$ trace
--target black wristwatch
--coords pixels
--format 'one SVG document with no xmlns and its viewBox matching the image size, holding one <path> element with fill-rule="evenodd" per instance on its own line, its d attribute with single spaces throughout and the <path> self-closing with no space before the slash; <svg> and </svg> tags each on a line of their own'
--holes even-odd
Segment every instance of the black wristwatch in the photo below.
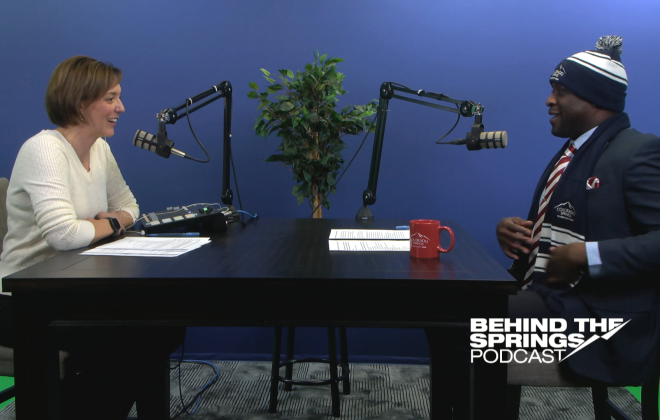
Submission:
<svg viewBox="0 0 660 420">
<path fill-rule="evenodd" d="M 110 217 L 106 217 L 106 218 L 109 222 L 111 227 L 113 230 L 113 235 L 117 235 L 121 228 L 121 226 L 119 222 L 116 218 Z"/>
</svg>

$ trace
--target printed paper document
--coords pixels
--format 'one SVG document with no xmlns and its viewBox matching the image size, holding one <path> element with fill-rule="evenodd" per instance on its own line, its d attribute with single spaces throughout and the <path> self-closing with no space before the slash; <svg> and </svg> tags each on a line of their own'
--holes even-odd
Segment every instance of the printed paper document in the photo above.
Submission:
<svg viewBox="0 0 660 420">
<path fill-rule="evenodd" d="M 329 251 L 409 251 L 409 230 L 380 230 L 358 229 L 332 229 L 329 238 Z"/>
<path fill-rule="evenodd" d="M 210 243 L 210 238 L 150 237 L 128 237 L 123 239 L 82 252 L 81 255 L 129 256 L 160 257 L 175 257 L 198 248 L 206 244 Z"/>
</svg>

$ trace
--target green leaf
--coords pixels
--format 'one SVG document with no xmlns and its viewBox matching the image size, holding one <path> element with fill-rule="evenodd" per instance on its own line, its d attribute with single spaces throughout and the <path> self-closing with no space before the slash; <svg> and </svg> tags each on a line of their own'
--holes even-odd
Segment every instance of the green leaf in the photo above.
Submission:
<svg viewBox="0 0 660 420">
<path fill-rule="evenodd" d="M 292 71 L 290 70 L 286 70 L 287 74 L 288 77 L 290 78 L 294 78 L 294 75 Z"/>
<path fill-rule="evenodd" d="M 335 183 L 335 181 L 333 175 L 330 173 L 329 173 L 326 178 L 329 186 L 333 186 Z"/>
<path fill-rule="evenodd" d="M 259 96 L 257 92 L 253 91 L 248 91 L 247 93 L 247 97 L 252 99 L 256 99 L 260 97 Z"/>
<path fill-rule="evenodd" d="M 288 101 L 284 102 L 282 102 L 279 106 L 279 110 L 282 111 L 287 112 L 293 109 L 294 108 L 294 104 Z"/>
<path fill-rule="evenodd" d="M 260 69 L 262 73 L 266 76 L 270 76 L 271 73 L 266 70 L 267 69 L 262 68 Z"/>
<path fill-rule="evenodd" d="M 250 88 L 254 90 L 258 90 L 258 87 L 256 83 L 252 82 L 250 82 L 249 85 Z"/>
<path fill-rule="evenodd" d="M 299 185 L 295 185 L 292 189 L 292 195 L 297 196 L 298 196 L 298 192 L 300 187 Z"/>
<path fill-rule="evenodd" d="M 304 195 L 300 194 L 297 197 L 297 205 L 299 205 L 303 202 L 305 198 Z"/>
<path fill-rule="evenodd" d="M 271 83 L 275 83 L 275 80 L 269 77 L 265 76 L 264 77 L 265 79 Z"/>
<path fill-rule="evenodd" d="M 322 54 L 324 55 L 320 56 L 319 61 L 322 63 L 325 59 L 327 55 L 328 54 Z"/>
<path fill-rule="evenodd" d="M 342 62 L 344 61 L 340 58 L 338 58 L 334 57 L 336 58 L 329 58 L 326 62 L 325 64 L 327 65 L 337 63 Z"/>
<path fill-rule="evenodd" d="M 304 172 L 304 178 L 307 183 L 311 183 L 312 178 L 310 173 L 308 172 Z"/>
<path fill-rule="evenodd" d="M 263 160 L 266 162 L 284 162 L 287 160 L 286 157 L 280 154 L 274 154 Z"/>
</svg>

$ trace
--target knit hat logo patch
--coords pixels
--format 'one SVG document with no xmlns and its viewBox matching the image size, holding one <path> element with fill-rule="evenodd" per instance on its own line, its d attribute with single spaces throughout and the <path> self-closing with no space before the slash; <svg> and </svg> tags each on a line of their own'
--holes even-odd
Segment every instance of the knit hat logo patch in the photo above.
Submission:
<svg viewBox="0 0 660 420">
<path fill-rule="evenodd" d="M 556 70 L 553 73 L 550 78 L 550 79 L 555 81 L 559 81 L 559 77 L 563 76 L 566 74 L 566 70 L 564 69 L 563 65 L 560 64 Z"/>
</svg>

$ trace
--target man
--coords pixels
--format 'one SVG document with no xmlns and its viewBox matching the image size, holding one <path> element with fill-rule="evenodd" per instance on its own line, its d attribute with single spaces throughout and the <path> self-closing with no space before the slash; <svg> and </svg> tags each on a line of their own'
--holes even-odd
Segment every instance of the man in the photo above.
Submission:
<svg viewBox="0 0 660 420">
<path fill-rule="evenodd" d="M 616 36 L 600 37 L 594 51 L 579 52 L 562 61 L 549 78 L 553 91 L 547 99 L 552 135 L 569 139 L 551 160 L 540 179 L 535 191 L 527 221 L 517 217 L 504 218 L 497 224 L 496 235 L 503 253 L 514 260 L 510 270 L 524 289 L 509 300 L 510 317 L 562 317 L 568 321 L 568 334 L 578 332 L 573 318 L 622 318 L 630 321 L 609 340 L 599 339 L 563 362 L 576 374 L 603 382 L 636 385 L 648 380 L 656 365 L 660 335 L 660 138 L 630 129 L 630 121 L 624 109 L 628 75 L 620 61 L 622 39 Z"/>
</svg>

